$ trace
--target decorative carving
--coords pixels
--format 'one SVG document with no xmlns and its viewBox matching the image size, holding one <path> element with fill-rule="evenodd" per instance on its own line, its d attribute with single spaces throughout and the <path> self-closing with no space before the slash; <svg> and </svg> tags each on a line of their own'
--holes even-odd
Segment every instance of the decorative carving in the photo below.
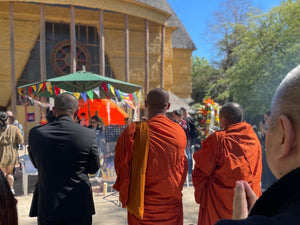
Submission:
<svg viewBox="0 0 300 225">
<path fill-rule="evenodd" d="M 70 66 L 71 68 L 71 53 L 70 42 L 69 40 L 65 40 L 60 42 L 53 48 L 53 49 L 51 53 L 51 62 L 54 70 L 57 75 L 65 75 L 70 73 L 71 71 Z M 76 70 L 83 70 L 82 66 L 85 66 L 86 71 L 89 71 L 91 64 L 91 59 L 90 55 L 88 51 L 83 44 L 82 44 L 78 42 L 76 44 Z"/>
</svg>

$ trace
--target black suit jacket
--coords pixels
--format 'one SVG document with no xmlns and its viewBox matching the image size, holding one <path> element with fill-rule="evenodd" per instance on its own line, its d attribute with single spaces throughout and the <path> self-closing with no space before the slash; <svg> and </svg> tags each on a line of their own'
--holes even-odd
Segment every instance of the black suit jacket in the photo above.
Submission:
<svg viewBox="0 0 300 225">
<path fill-rule="evenodd" d="M 29 135 L 29 152 L 31 160 L 34 165 L 38 170 L 38 181 L 35 189 L 30 212 L 30 216 L 37 216 L 44 219 L 53 220 L 64 220 L 85 218 L 95 213 L 91 187 L 87 173 L 94 174 L 99 168 L 99 159 L 97 142 L 94 130 L 83 127 L 79 124 L 75 123 L 69 116 L 60 116 L 53 122 L 43 126 L 38 126 L 31 129 Z"/>
</svg>

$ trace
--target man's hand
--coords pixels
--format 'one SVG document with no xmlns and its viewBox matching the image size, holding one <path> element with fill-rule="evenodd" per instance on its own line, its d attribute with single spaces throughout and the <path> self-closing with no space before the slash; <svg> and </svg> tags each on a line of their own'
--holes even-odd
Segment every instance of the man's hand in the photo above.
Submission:
<svg viewBox="0 0 300 225">
<path fill-rule="evenodd" d="M 249 212 L 252 207 L 257 199 L 257 197 L 252 189 L 248 183 L 244 181 L 238 181 L 236 182 L 235 193 L 233 203 L 233 212 L 232 219 L 236 220 L 243 219 L 247 218 Z"/>
<path fill-rule="evenodd" d="M 244 186 L 245 188 L 247 200 L 248 210 L 249 213 L 250 211 L 254 205 L 256 201 L 258 198 L 248 183 L 248 182 L 243 181 Z"/>
</svg>

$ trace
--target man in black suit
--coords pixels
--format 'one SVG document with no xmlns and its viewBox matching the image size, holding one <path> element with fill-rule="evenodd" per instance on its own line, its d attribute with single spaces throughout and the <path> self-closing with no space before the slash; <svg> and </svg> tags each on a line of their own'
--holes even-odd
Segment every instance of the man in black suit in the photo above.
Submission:
<svg viewBox="0 0 300 225">
<path fill-rule="evenodd" d="M 29 152 L 31 160 L 34 165 L 38 170 L 38 179 L 34 193 L 30 213 L 31 218 L 37 216 L 39 225 L 92 225 L 92 216 L 95 212 L 91 186 L 89 180 L 88 173 L 92 174 L 97 172 L 99 168 L 99 159 L 97 141 L 94 131 L 74 122 L 74 118 L 77 113 L 78 101 L 73 95 L 66 93 L 62 93 L 56 97 L 53 111 L 56 115 L 57 119 L 53 122 L 46 125 L 34 127 L 30 130 L 29 137 Z"/>
</svg>

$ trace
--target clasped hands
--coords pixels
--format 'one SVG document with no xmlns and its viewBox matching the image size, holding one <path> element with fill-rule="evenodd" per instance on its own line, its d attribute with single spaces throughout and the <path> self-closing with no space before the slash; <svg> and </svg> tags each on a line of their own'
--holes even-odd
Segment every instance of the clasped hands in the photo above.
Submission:
<svg viewBox="0 0 300 225">
<path fill-rule="evenodd" d="M 246 181 L 236 181 L 235 194 L 234 193 L 233 208 L 233 212 L 232 219 L 237 220 L 244 219 L 248 217 L 249 212 L 258 198 L 250 186 Z"/>
</svg>

